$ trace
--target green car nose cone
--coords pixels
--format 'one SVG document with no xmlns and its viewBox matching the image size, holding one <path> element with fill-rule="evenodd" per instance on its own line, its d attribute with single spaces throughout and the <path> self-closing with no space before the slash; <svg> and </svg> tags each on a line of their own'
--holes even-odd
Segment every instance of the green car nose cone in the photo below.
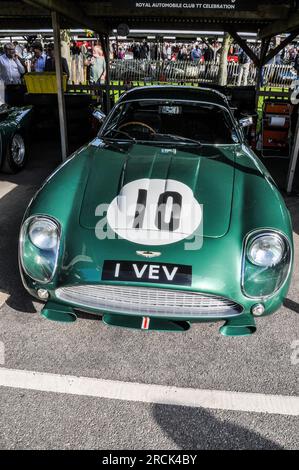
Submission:
<svg viewBox="0 0 299 470">
<path fill-rule="evenodd" d="M 69 323 L 75 322 L 77 320 L 77 316 L 76 315 L 73 311 L 71 307 L 69 307 L 49 301 L 50 302 L 47 302 L 41 313 L 42 315 L 43 316 L 49 320 L 60 322 Z"/>
<path fill-rule="evenodd" d="M 228 320 L 219 330 L 223 336 L 249 336 L 256 332 L 256 325 L 253 316 L 248 314 L 249 315 L 243 315 L 238 318 Z"/>
</svg>

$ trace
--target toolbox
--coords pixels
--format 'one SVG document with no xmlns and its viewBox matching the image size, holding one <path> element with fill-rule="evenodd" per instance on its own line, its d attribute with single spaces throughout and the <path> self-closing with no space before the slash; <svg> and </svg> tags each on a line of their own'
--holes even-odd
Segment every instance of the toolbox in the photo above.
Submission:
<svg viewBox="0 0 299 470">
<path fill-rule="evenodd" d="M 261 149 L 263 157 L 282 157 L 289 158 L 290 156 L 291 142 L 291 118 L 293 107 L 289 102 L 270 100 L 264 102 L 262 122 L 262 147 Z"/>
</svg>

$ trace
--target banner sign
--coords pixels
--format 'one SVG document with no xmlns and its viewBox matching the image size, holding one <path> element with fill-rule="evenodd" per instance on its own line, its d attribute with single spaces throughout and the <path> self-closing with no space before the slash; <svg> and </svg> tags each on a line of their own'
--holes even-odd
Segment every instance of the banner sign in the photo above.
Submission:
<svg viewBox="0 0 299 470">
<path fill-rule="evenodd" d="M 259 6 L 272 6 L 287 3 L 282 0 L 274 0 L 266 2 L 259 0 L 212 0 L 204 2 L 173 0 L 165 0 L 161 2 L 153 1 L 122 0 L 122 7 L 133 9 L 140 11 L 161 11 L 165 10 L 170 11 L 184 10 L 195 11 L 209 11 L 212 13 L 215 11 L 257 11 Z M 116 5 L 116 1 L 112 3 Z"/>
</svg>

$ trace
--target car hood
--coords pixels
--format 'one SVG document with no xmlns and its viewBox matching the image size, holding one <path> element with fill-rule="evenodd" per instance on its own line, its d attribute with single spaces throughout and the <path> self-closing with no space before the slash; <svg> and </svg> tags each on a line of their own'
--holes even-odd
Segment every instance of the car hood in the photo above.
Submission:
<svg viewBox="0 0 299 470">
<path fill-rule="evenodd" d="M 203 235 L 207 237 L 222 237 L 227 233 L 230 224 L 234 178 L 235 150 L 233 145 L 225 146 L 207 146 L 195 147 L 178 145 L 175 149 L 170 145 L 165 147 L 136 144 L 116 145 L 111 146 L 98 139 L 94 142 L 94 150 L 90 163 L 89 173 L 80 211 L 80 224 L 83 228 L 94 230 L 103 211 L 108 209 L 114 200 L 119 206 L 122 194 L 130 197 L 131 189 L 139 184 L 144 185 L 149 196 L 156 190 L 159 185 L 165 190 L 174 191 L 176 187 L 184 189 L 194 197 L 193 203 L 200 206 L 202 210 Z M 122 225 L 124 221 L 118 221 L 115 228 L 121 228 L 117 224 Z"/>
</svg>

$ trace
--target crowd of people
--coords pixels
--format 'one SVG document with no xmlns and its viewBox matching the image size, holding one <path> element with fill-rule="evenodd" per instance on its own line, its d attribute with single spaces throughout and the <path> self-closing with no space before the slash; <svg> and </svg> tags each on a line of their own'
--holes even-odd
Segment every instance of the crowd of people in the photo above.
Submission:
<svg viewBox="0 0 299 470">
<path fill-rule="evenodd" d="M 129 42 L 117 42 L 111 43 L 110 59 L 138 59 L 159 60 L 178 61 L 182 60 L 186 61 L 215 62 L 219 61 L 219 55 L 221 47 L 221 42 L 216 41 L 206 42 L 165 42 L 161 43 L 144 41 L 140 42 L 133 41 Z M 278 65 L 283 64 L 296 64 L 299 60 L 299 44 L 291 44 L 282 49 L 271 62 Z M 236 44 L 232 44 L 229 50 L 228 57 L 228 61 L 240 62 L 240 57 L 243 50 Z M 258 56 L 260 52 L 260 43 L 251 43 L 249 46 Z"/>
<path fill-rule="evenodd" d="M 216 58 L 217 51 L 221 48 L 221 44 L 217 42 L 212 43 L 211 45 L 195 43 L 196 44 L 178 43 L 164 43 L 141 41 L 143 42 L 124 42 L 118 43 L 114 42 L 111 44 L 110 55 L 110 59 L 125 59 L 146 60 L 189 60 L 198 61 L 203 60 L 210 61 Z"/>
<path fill-rule="evenodd" d="M 2 51 L 0 51 L 0 80 L 6 85 L 13 85 L 20 84 L 25 73 L 55 72 L 54 43 L 49 43 L 44 45 L 40 42 L 35 42 L 27 46 L 23 46 L 16 42 L 5 44 Z M 98 44 L 88 47 L 84 43 L 80 44 L 73 41 L 66 54 L 62 58 L 62 69 L 68 80 L 77 83 L 89 82 L 92 83 L 105 83 L 106 77 L 106 62 L 102 47 Z"/>
<path fill-rule="evenodd" d="M 140 42 L 133 41 L 127 42 L 110 42 L 109 60 L 119 60 L 132 59 L 139 60 L 188 61 L 199 64 L 219 62 L 221 43 L 217 41 L 189 42 L 149 42 L 145 40 Z M 27 72 L 55 72 L 54 44 L 35 40 L 25 46 L 15 42 L 5 44 L 3 49 L 0 53 L 0 80 L 6 85 L 21 84 L 22 76 Z M 101 44 L 96 41 L 73 41 L 62 50 L 62 68 L 71 84 L 88 83 L 101 84 L 105 83 L 107 73 L 105 56 Z M 250 67 L 252 63 L 247 54 L 237 44 L 232 44 L 227 55 L 228 61 L 238 63 L 240 67 L 237 85 L 247 84 Z M 269 62 L 276 64 L 292 64 L 299 75 L 299 48 L 295 43 L 286 47 Z M 260 44 L 249 44 L 253 51 L 258 55 Z"/>
</svg>

